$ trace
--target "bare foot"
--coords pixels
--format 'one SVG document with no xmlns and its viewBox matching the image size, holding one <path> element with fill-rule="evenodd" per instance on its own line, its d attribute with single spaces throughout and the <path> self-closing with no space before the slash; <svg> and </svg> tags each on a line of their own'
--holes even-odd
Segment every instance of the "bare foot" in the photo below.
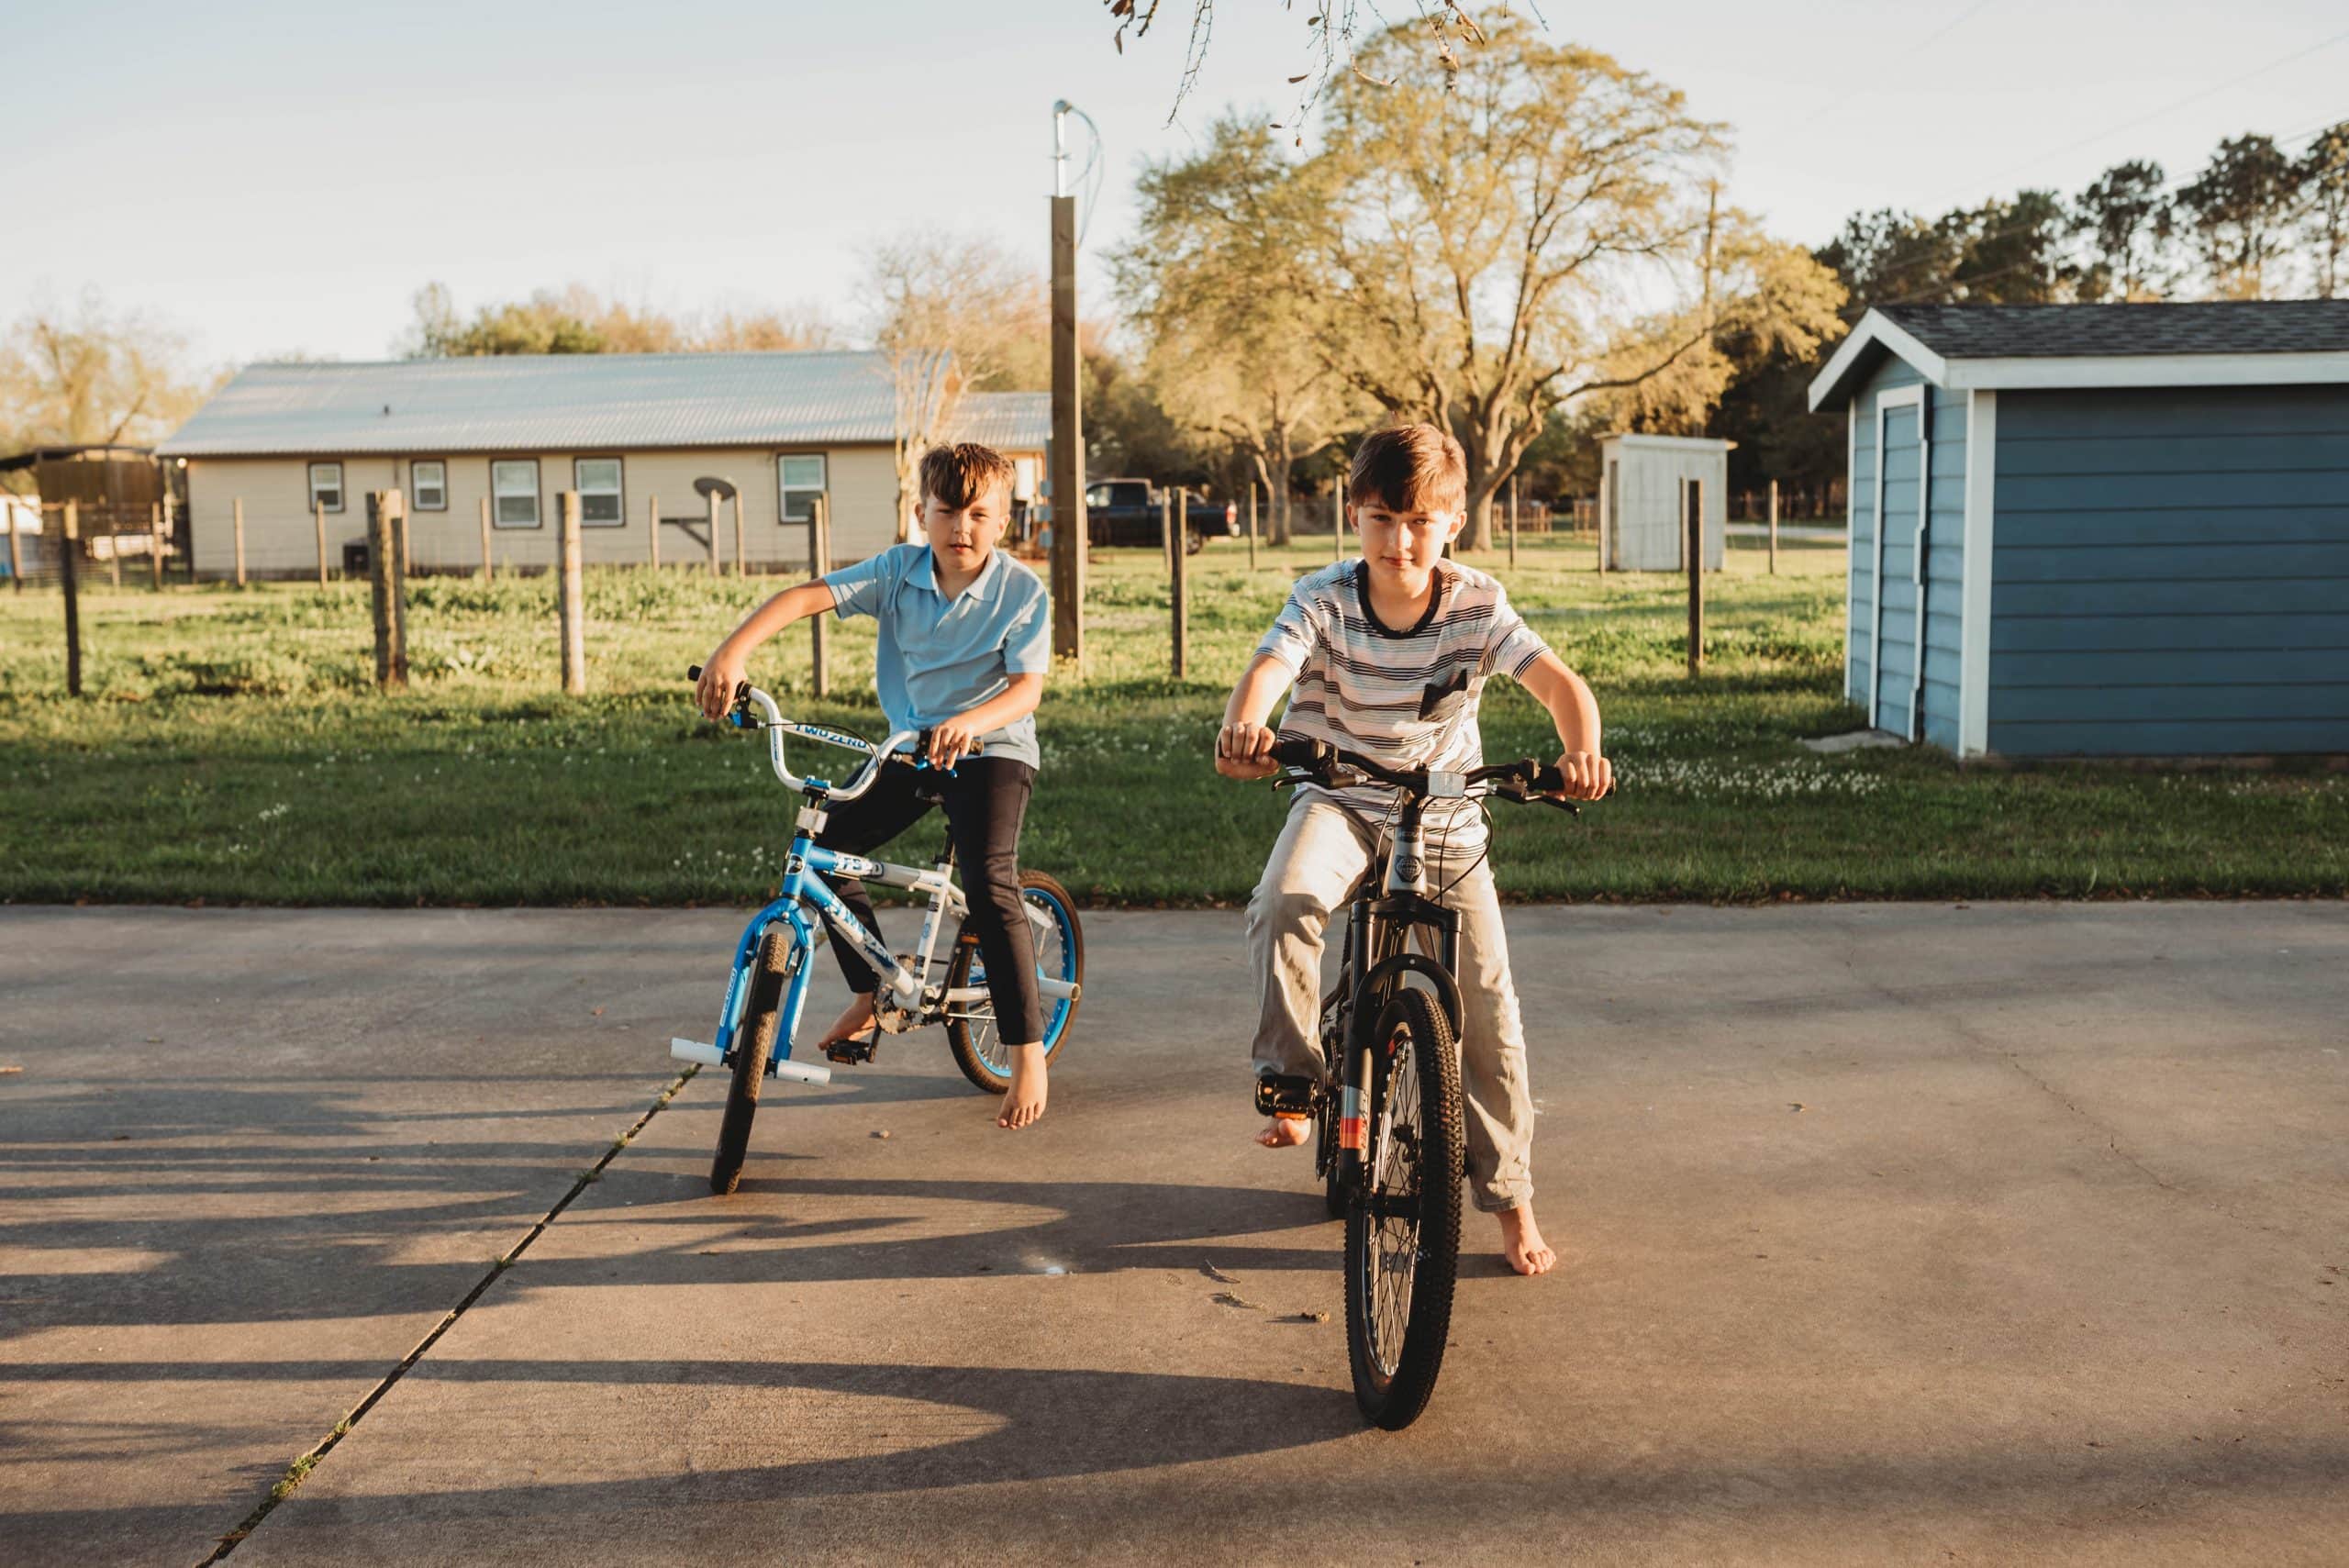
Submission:
<svg viewBox="0 0 2349 1568">
<path fill-rule="evenodd" d="M 1310 1123 L 1307 1118 L 1276 1116 L 1268 1119 L 1267 1127 L 1257 1136 L 1256 1142 L 1269 1150 L 1297 1146 L 1307 1141 L 1310 1135 Z"/>
<path fill-rule="evenodd" d="M 1497 1216 L 1502 1235 L 1505 1256 L 1510 1267 L 1520 1275 L 1536 1275 L 1549 1272 L 1558 1261 L 1555 1251 L 1542 1240 L 1530 1202 L 1501 1212 Z"/>
<path fill-rule="evenodd" d="M 1011 1062 L 1010 1085 L 1000 1105 L 996 1126 L 1008 1129 L 1022 1129 L 1037 1121 L 1045 1111 L 1048 1086 L 1045 1051 L 1041 1042 L 1008 1047 Z"/>
<path fill-rule="evenodd" d="M 822 1039 L 826 1041 L 862 1035 L 873 1028 L 875 1017 L 874 999 L 871 994 L 852 993 L 849 1005 L 830 1026 Z"/>
</svg>

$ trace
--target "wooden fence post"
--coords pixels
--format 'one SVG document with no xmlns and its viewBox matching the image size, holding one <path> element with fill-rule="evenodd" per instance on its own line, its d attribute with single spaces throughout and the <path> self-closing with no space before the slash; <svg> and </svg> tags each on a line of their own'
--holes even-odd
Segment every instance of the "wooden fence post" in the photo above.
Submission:
<svg viewBox="0 0 2349 1568">
<path fill-rule="evenodd" d="M 1258 522 L 1256 483 L 1252 478 L 1248 484 L 1248 514 L 1249 565 L 1252 572 L 1257 568 Z"/>
<path fill-rule="evenodd" d="M 414 573 L 412 543 L 409 514 L 403 504 L 399 514 L 397 537 L 402 581 Z"/>
<path fill-rule="evenodd" d="M 706 495 L 707 506 L 708 558 L 709 572 L 713 579 L 720 575 L 719 534 L 719 499 L 713 490 Z"/>
<path fill-rule="evenodd" d="M 325 518 L 325 509 L 322 502 L 314 502 L 313 507 L 316 539 L 317 579 L 318 586 L 323 589 L 328 585 L 328 562 Z"/>
<path fill-rule="evenodd" d="M 584 635 L 584 595 L 579 493 L 566 490 L 559 495 L 558 607 L 561 635 L 562 684 L 566 695 L 584 695 L 585 689 Z"/>
<path fill-rule="evenodd" d="M 1687 673 L 1693 677 L 1701 673 L 1703 658 L 1703 481 L 1692 480 L 1681 486 L 1687 518 L 1684 547 L 1687 574 Z"/>
<path fill-rule="evenodd" d="M 734 492 L 732 511 L 734 521 L 734 571 L 738 578 L 747 575 L 745 546 L 745 494 L 738 485 Z"/>
<path fill-rule="evenodd" d="M 1768 572 L 1775 576 L 1777 568 L 1778 529 L 1780 512 L 1779 482 L 1774 478 L 1768 484 Z"/>
<path fill-rule="evenodd" d="M 1178 489 L 1174 497 L 1170 575 L 1170 603 L 1172 644 L 1171 673 L 1175 679 L 1186 678 L 1187 662 L 1187 578 L 1186 566 L 1188 552 L 1187 493 Z"/>
<path fill-rule="evenodd" d="M 110 587 L 117 589 L 121 586 L 121 573 L 119 546 L 121 536 L 117 528 L 108 531 L 109 548 L 108 557 Z M 110 520 L 118 524 L 120 515 L 117 512 Z"/>
<path fill-rule="evenodd" d="M 150 560 L 151 586 L 159 593 L 163 584 L 163 562 L 162 556 L 164 531 L 163 504 L 160 501 L 150 506 L 150 526 L 149 538 Z"/>
<path fill-rule="evenodd" d="M 400 520 L 405 509 L 401 491 L 392 490 L 368 493 L 369 560 L 376 683 L 382 690 L 401 689 L 406 685 L 404 602 L 405 580 L 398 548 Z"/>
<path fill-rule="evenodd" d="M 1508 560 L 1512 570 L 1517 566 L 1520 526 L 1520 496 L 1518 477 L 1512 473 L 1509 483 L 1508 523 Z"/>
<path fill-rule="evenodd" d="M 660 566 L 660 518 L 657 495 L 649 495 L 647 499 L 648 510 L 648 528 L 649 564 L 656 573 Z"/>
<path fill-rule="evenodd" d="M 483 583 L 494 582 L 494 564 L 492 542 L 491 499 L 485 495 L 481 498 L 479 506 L 479 525 L 481 550 L 481 575 Z"/>
<path fill-rule="evenodd" d="M 192 509 L 184 516 L 178 513 L 174 498 L 167 487 L 163 502 L 166 536 L 176 543 L 184 522 L 187 532 L 188 547 L 185 552 L 185 573 L 187 582 L 191 586 L 197 581 Z"/>
<path fill-rule="evenodd" d="M 69 695 L 82 696 L 82 666 L 78 604 L 78 575 L 80 536 L 77 502 L 65 502 L 61 521 L 62 536 L 60 552 L 61 586 L 62 590 L 67 652 L 67 681 Z"/>
<path fill-rule="evenodd" d="M 26 510 L 22 507 L 15 507 L 8 511 L 8 558 L 12 592 L 21 594 L 23 586 L 23 565 L 20 540 L 21 523 Z"/>
<path fill-rule="evenodd" d="M 810 578 L 820 579 L 829 572 L 829 492 L 824 492 L 810 499 Z M 810 617 L 812 673 L 810 691 L 818 701 L 829 697 L 826 617 L 820 612 Z"/>
<path fill-rule="evenodd" d="M 247 587 L 247 574 L 245 547 L 245 523 L 243 501 L 240 495 L 234 498 L 232 507 L 235 577 L 237 586 L 240 589 Z"/>
</svg>

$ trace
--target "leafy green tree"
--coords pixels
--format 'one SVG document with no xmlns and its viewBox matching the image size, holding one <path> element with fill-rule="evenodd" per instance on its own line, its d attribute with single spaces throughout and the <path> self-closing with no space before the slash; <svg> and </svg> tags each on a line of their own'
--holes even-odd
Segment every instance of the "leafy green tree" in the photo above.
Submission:
<svg viewBox="0 0 2349 1568">
<path fill-rule="evenodd" d="M 1870 305 L 1907 301 L 1944 302 L 1955 297 L 1954 277 L 1964 259 L 1961 232 L 1948 221 L 1929 222 L 1909 213 L 1888 208 L 1854 214 L 1834 239 L 1817 251 L 1817 259 L 1832 272 L 1848 293 L 1847 313 L 1854 318 Z"/>
<path fill-rule="evenodd" d="M 2011 199 L 1994 199 L 1974 208 L 1955 211 L 1943 220 L 1956 241 L 1958 259 L 1950 278 L 1955 299 L 1971 303 L 2012 304 L 2056 303 L 2070 297 L 2076 272 L 2068 258 L 2073 236 L 2073 220 L 2059 195 L 2048 190 L 2023 190 Z"/>
<path fill-rule="evenodd" d="M 418 291 L 413 298 L 414 322 L 395 350 L 408 358 L 473 357 L 513 354 L 629 353 L 812 349 L 836 346 L 841 335 L 821 314 L 803 307 L 791 311 L 726 308 L 705 314 L 672 316 L 647 306 L 632 306 L 574 284 L 562 291 L 539 290 L 524 300 L 484 305 L 469 320 L 461 317 L 446 286 L 435 281 Z"/>
<path fill-rule="evenodd" d="M 2343 284 L 2343 259 L 2349 252 L 2349 121 L 2342 121 L 2320 132 L 2301 157 L 2298 175 L 2305 204 L 2301 231 L 2310 247 L 2316 292 L 2321 298 L 2338 298 Z"/>
<path fill-rule="evenodd" d="M 1681 95 L 1595 50 L 1549 42 L 1531 22 L 1504 11 L 1486 23 L 1487 43 L 1447 63 L 1431 59 L 1414 27 L 1391 28 L 1363 47 L 1353 73 L 1331 84 L 1326 149 L 1299 168 L 1303 262 L 1290 286 L 1330 318 L 1327 356 L 1333 369 L 1391 417 L 1431 420 L 1453 431 L 1468 457 L 1470 518 L 1463 547 L 1483 548 L 1490 537 L 1491 501 L 1556 406 L 1583 395 L 1633 388 L 1679 368 L 1675 398 L 1684 408 L 1720 384 L 1715 339 L 1732 315 L 1792 308 L 1772 329 L 1814 346 L 1834 326 L 1831 283 L 1804 253 L 1764 240 L 1740 215 L 1712 210 L 1722 147 L 1720 128 L 1691 117 Z"/>
<path fill-rule="evenodd" d="M 1291 537 L 1290 495 L 1295 469 L 1366 416 L 1364 401 L 1331 363 L 1331 314 L 1319 299 L 1288 284 L 1310 263 L 1308 215 L 1299 209 L 1309 190 L 1268 128 L 1228 116 L 1216 123 L 1196 154 L 1145 164 L 1136 186 L 1139 220 L 1134 238 L 1112 258 L 1120 297 L 1145 343 L 1144 370 L 1159 407 L 1186 428 L 1234 451 L 1268 495 L 1267 537 L 1277 544 Z"/>
<path fill-rule="evenodd" d="M 2085 302 L 2150 300 L 2164 296 L 2175 273 L 2169 256 L 2176 217 L 2161 164 L 2148 161 L 2132 161 L 2110 167 L 2075 198 L 2071 210 L 2083 254 L 2077 283 L 2077 296 Z"/>
<path fill-rule="evenodd" d="M 2204 171 L 2177 194 L 2177 206 L 2212 292 L 2221 298 L 2263 298 L 2278 281 L 2272 274 L 2273 264 L 2286 252 L 2291 223 L 2299 206 L 2299 171 L 2268 136 L 2253 134 L 2225 140 Z"/>
</svg>

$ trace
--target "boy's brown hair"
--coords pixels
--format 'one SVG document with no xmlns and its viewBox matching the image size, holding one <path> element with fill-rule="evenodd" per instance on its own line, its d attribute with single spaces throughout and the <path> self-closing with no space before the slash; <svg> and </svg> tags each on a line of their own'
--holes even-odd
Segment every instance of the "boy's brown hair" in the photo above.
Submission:
<svg viewBox="0 0 2349 1568">
<path fill-rule="evenodd" d="M 966 442 L 932 447 L 923 455 L 919 470 L 921 492 L 925 499 L 934 498 L 954 510 L 967 507 L 999 487 L 1008 503 L 1017 473 L 1011 462 L 996 450 L 981 444 Z"/>
<path fill-rule="evenodd" d="M 1375 504 L 1395 511 L 1450 512 L 1464 510 L 1466 499 L 1465 459 L 1459 441 L 1434 425 L 1420 423 L 1382 429 L 1368 436 L 1354 451 L 1349 477 L 1349 499 L 1357 504 Z"/>
</svg>

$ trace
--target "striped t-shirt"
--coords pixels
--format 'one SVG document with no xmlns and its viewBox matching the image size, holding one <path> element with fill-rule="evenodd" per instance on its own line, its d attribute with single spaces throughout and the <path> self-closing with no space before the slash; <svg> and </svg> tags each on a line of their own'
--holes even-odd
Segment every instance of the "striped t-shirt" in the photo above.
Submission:
<svg viewBox="0 0 2349 1568">
<path fill-rule="evenodd" d="M 1294 673 L 1294 688 L 1277 732 L 1284 738 L 1311 738 L 1368 755 L 1391 767 L 1465 771 L 1484 764 L 1477 713 L 1484 684 L 1497 672 L 1520 679 L 1548 647 L 1512 608 L 1498 580 L 1453 561 L 1441 562 L 1430 606 L 1414 627 L 1395 629 L 1380 624 L 1370 607 L 1366 564 L 1358 559 L 1321 569 L 1301 579 L 1256 651 L 1279 661 Z M 1483 814 L 1471 803 L 1458 803 L 1446 822 L 1442 807 L 1430 807 L 1426 829 L 1461 843 L 1482 837 Z M 1384 819 L 1392 806 L 1393 789 L 1375 784 L 1331 792 L 1339 801 L 1374 819 Z"/>
</svg>

